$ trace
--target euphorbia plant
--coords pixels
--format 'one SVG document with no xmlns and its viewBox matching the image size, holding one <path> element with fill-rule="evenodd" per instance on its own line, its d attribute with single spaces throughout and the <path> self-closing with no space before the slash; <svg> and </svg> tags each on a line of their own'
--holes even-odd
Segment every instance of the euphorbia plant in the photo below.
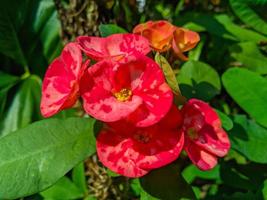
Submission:
<svg viewBox="0 0 267 200">
<path fill-rule="evenodd" d="M 166 165 L 176 160 L 183 148 L 193 163 L 202 170 L 212 169 L 217 164 L 217 158 L 226 155 L 230 147 L 228 136 L 222 128 L 220 120 L 215 111 L 206 103 L 200 100 L 192 99 L 183 105 L 175 105 L 171 88 L 168 86 L 161 68 L 151 57 L 155 51 L 160 53 L 170 51 L 183 60 L 188 60 L 184 53 L 195 47 L 200 39 L 196 32 L 177 27 L 166 21 L 149 21 L 134 28 L 133 34 L 116 34 L 103 38 L 99 37 L 81 36 L 74 42 L 67 44 L 59 58 L 55 59 L 49 67 L 44 79 L 41 107 L 42 114 L 46 117 L 52 116 L 61 110 L 66 109 L 74 105 L 80 95 L 84 110 L 90 116 L 105 123 L 97 138 L 97 154 L 102 164 L 119 174 L 129 177 L 142 177 L 152 170 Z M 86 55 L 82 60 L 82 51 Z M 94 63 L 90 67 L 88 63 Z M 149 54 L 152 48 L 153 52 Z"/>
</svg>

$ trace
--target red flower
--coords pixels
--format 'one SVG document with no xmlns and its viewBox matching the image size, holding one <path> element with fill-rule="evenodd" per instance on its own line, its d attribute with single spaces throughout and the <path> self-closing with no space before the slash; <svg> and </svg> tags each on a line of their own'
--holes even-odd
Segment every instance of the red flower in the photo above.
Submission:
<svg viewBox="0 0 267 200">
<path fill-rule="evenodd" d="M 97 37 L 85 36 L 81 36 L 77 38 L 77 42 L 78 42 L 81 48 L 87 55 L 93 59 L 97 60 L 108 59 L 112 58 L 115 60 L 119 60 L 124 57 L 126 57 L 132 54 L 137 52 L 146 55 L 150 50 L 149 44 L 146 38 L 133 34 L 114 34 L 105 38 Z"/>
<path fill-rule="evenodd" d="M 184 117 L 183 127 L 183 131 L 185 135 L 185 143 L 184 148 L 192 162 L 199 168 L 203 170 L 208 170 L 214 167 L 217 163 L 217 157 L 222 157 L 226 155 L 230 147 L 230 142 L 228 137 L 225 131 L 223 130 L 221 122 L 216 112 L 206 103 L 200 100 L 192 99 L 187 102 L 182 109 L 183 119 Z"/>
<path fill-rule="evenodd" d="M 53 61 L 50 65 L 45 75 L 42 87 L 42 91 L 41 106 L 40 105 L 41 112 L 44 117 L 49 117 L 55 114 L 61 110 L 68 108 L 73 106 L 77 100 L 79 92 L 79 81 L 85 69 L 89 64 L 89 60 L 82 65 L 82 56 L 81 51 L 76 43 L 70 43 L 65 46 L 60 56 Z"/>
<path fill-rule="evenodd" d="M 184 138 L 179 129 L 182 123 L 181 112 L 173 105 L 168 114 L 157 124 L 146 128 L 137 128 L 125 122 L 121 121 L 115 123 L 111 123 L 105 126 L 99 134 L 97 138 L 97 151 L 100 161 L 106 166 L 117 173 L 129 177 L 139 177 L 147 174 L 150 170 L 161 167 L 170 163 L 177 159 L 183 147 Z"/>
<path fill-rule="evenodd" d="M 117 62 L 110 60 L 103 60 L 90 67 L 85 75 L 81 85 L 82 89 L 81 91 L 84 102 L 84 108 L 87 113 L 97 119 L 106 122 L 114 122 L 119 120 L 126 119 L 131 122 L 140 127 L 148 126 L 156 123 L 166 115 L 172 105 L 173 95 L 171 90 L 165 81 L 164 76 L 159 66 L 151 59 L 143 55 L 137 55 L 129 57 L 127 62 Z"/>
</svg>

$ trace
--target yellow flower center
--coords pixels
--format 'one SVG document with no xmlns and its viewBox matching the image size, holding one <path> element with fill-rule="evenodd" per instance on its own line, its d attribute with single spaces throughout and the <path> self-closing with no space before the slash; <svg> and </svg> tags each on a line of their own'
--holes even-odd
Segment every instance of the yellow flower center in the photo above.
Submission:
<svg viewBox="0 0 267 200">
<path fill-rule="evenodd" d="M 126 101 L 130 99 L 132 95 L 132 91 L 130 89 L 124 88 L 122 89 L 118 92 L 114 93 L 114 97 L 115 96 L 117 100 L 122 102 Z"/>
<path fill-rule="evenodd" d="M 193 140 L 194 140 L 198 138 L 198 134 L 194 128 L 189 128 L 187 131 L 188 136 Z"/>
</svg>

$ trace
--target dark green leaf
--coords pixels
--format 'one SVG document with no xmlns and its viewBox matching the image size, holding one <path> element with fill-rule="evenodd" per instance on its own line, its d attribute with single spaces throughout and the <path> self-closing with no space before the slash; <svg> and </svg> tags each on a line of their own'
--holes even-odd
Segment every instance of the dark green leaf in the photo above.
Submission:
<svg viewBox="0 0 267 200">
<path fill-rule="evenodd" d="M 192 61 L 194 60 L 186 62 L 183 66 L 181 70 L 177 77 L 177 79 L 179 83 L 182 94 L 188 98 L 198 98 L 207 101 L 211 99 L 216 95 L 220 93 L 221 86 L 220 81 L 220 79 L 218 73 L 210 66 L 209 65 L 199 61 Z"/>
<path fill-rule="evenodd" d="M 51 187 L 43 192 L 41 192 L 41 195 L 47 200 L 67 199 L 69 199 L 67 200 L 82 198 L 83 196 L 83 192 L 68 178 L 64 176 L 60 180 L 56 182 L 56 184 Z"/>
<path fill-rule="evenodd" d="M 171 164 L 171 165 L 166 166 L 152 171 L 147 175 L 143 177 L 140 179 L 141 185 L 145 192 L 152 196 L 153 197 L 166 200 L 171 200 L 184 198 L 195 199 L 194 194 L 191 187 L 187 183 L 181 175 L 180 171 L 179 166 L 175 164 Z"/>
<path fill-rule="evenodd" d="M 114 24 L 102 24 L 100 25 L 99 26 L 99 30 L 102 37 L 106 37 L 113 34 L 120 33 L 126 33 L 128 32 L 124 29 Z"/>
<path fill-rule="evenodd" d="M 245 116 L 239 115 L 235 116 L 234 117 L 234 127 L 230 132 L 229 136 L 231 140 L 232 148 L 233 148 L 239 152 L 240 152 L 250 160 L 255 162 L 262 163 L 267 163 L 267 154 L 266 150 L 267 142 L 267 129 L 264 128 L 257 124 L 251 120 L 248 120 Z"/>
<path fill-rule="evenodd" d="M 223 74 L 222 79 L 225 88 L 230 95 L 236 102 L 242 108 L 252 117 L 259 123 L 267 128 L 267 114 L 266 109 L 267 95 L 267 80 L 259 75 L 246 69 L 237 68 L 233 68 L 228 70 Z"/>
<path fill-rule="evenodd" d="M 32 75 L 23 81 L 16 94 L 15 95 L 13 100 L 10 106 L 7 111 L 5 118 L 1 121 L 0 126 L 1 130 L 0 132 L 1 136 L 5 135 L 11 132 L 23 127 L 36 120 L 41 119 L 39 104 L 40 106 L 41 86 L 41 82 L 40 78 L 34 75 Z"/>
<path fill-rule="evenodd" d="M 43 190 L 55 183 L 60 178 L 76 165 L 87 157 L 95 152 L 95 140 L 93 130 L 94 120 L 83 118 L 70 118 L 66 119 L 49 119 L 36 122 L 26 127 L 4 137 L 0 141 L 1 150 L 0 153 L 0 199 L 13 199 L 29 195 Z"/>
</svg>

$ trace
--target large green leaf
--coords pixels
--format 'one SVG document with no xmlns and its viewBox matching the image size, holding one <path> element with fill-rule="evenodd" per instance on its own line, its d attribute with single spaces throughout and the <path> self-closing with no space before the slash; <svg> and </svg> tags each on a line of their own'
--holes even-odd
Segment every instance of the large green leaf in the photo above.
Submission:
<svg viewBox="0 0 267 200">
<path fill-rule="evenodd" d="M 218 73 L 212 67 L 205 63 L 198 61 L 192 61 L 194 60 L 186 62 L 183 66 L 181 70 L 177 77 L 182 94 L 188 98 L 198 98 L 207 101 L 211 99 L 216 95 L 220 93 L 221 85 L 220 83 L 220 79 Z"/>
<path fill-rule="evenodd" d="M 267 95 L 267 80 L 256 73 L 250 71 L 246 69 L 238 68 L 233 68 L 228 70 L 223 74 L 222 79 L 225 88 L 230 95 L 241 108 L 242 108 L 252 117 L 259 123 L 267 128 L 267 114 L 266 109 Z"/>
<path fill-rule="evenodd" d="M 0 141 L 1 150 L 0 153 L 0 199 L 13 199 L 29 195 L 43 190 L 55 183 L 60 178 L 76 165 L 88 156 L 95 152 L 95 140 L 93 130 L 94 120 L 82 118 L 70 118 L 66 119 L 49 119 L 36 122 L 26 127 L 4 137 Z"/>
<path fill-rule="evenodd" d="M 143 177 L 140 179 L 141 185 L 145 192 L 149 194 L 150 196 L 161 199 L 167 200 L 182 199 L 180 198 L 195 199 L 194 194 L 191 187 L 184 179 L 181 175 L 180 171 L 180 167 L 176 164 L 172 164 L 152 171 L 147 175 Z M 146 198 L 141 198 L 144 199 Z"/>
<path fill-rule="evenodd" d="M 258 45 L 254 42 L 242 42 L 244 43 L 239 43 L 230 47 L 231 55 L 234 58 L 238 61 L 241 62 L 242 66 L 243 66 L 252 71 L 254 71 L 260 74 L 267 74 L 267 57 L 262 54 L 258 48 Z"/>
<path fill-rule="evenodd" d="M 267 1 L 261 1 L 243 0 L 230 0 L 230 4 L 232 8 L 235 13 L 240 19 L 240 20 L 249 25 L 254 29 L 257 30 L 257 31 L 267 35 L 267 24 L 256 12 L 251 6 L 251 5 L 262 4 L 266 6 L 267 2 Z"/>
<path fill-rule="evenodd" d="M 251 120 L 248 120 L 245 116 L 239 115 L 235 116 L 234 117 L 234 128 L 230 131 L 229 138 L 230 136 L 232 148 L 241 153 L 247 158 L 252 161 L 259 163 L 267 163 L 267 154 L 266 150 L 267 142 L 267 130 Z"/>
<path fill-rule="evenodd" d="M 78 199 L 83 197 L 83 192 L 68 178 L 64 176 L 54 185 L 48 189 L 43 192 L 41 192 L 41 195 L 46 199 L 44 200 L 49 200 L 66 199 L 70 200 L 73 199 Z"/>
<path fill-rule="evenodd" d="M 40 106 L 39 108 L 40 103 L 41 89 L 41 82 L 40 78 L 34 75 L 32 75 L 23 81 L 15 95 L 7 111 L 5 118 L 1 121 L 0 126 L 0 135 L 3 136 L 11 132 L 23 127 L 27 125 L 33 121 L 41 119 L 40 110 Z"/>
</svg>

